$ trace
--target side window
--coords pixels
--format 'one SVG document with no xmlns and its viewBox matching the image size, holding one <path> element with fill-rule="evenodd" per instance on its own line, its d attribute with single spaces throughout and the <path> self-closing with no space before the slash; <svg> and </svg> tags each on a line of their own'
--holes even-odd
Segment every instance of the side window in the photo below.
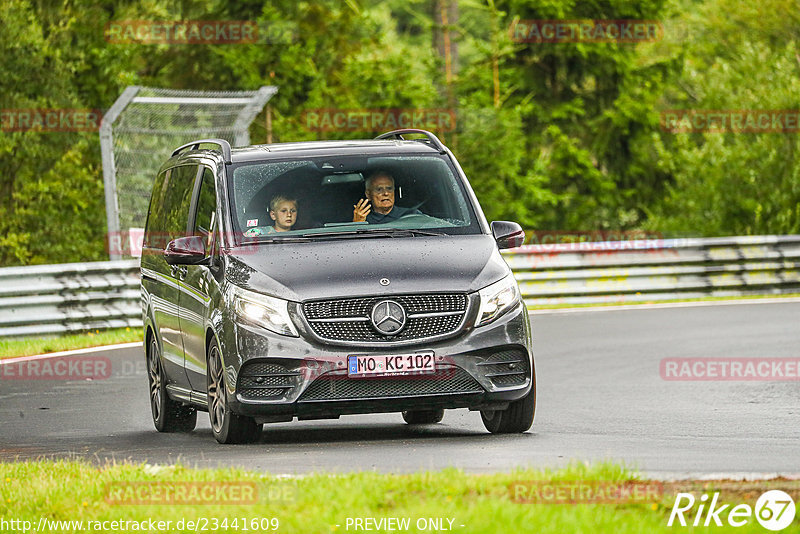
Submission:
<svg viewBox="0 0 800 534">
<path fill-rule="evenodd" d="M 190 165 L 173 168 L 162 206 L 163 228 L 161 233 L 164 244 L 178 237 L 186 236 L 191 198 L 198 169 L 198 165 Z"/>
<path fill-rule="evenodd" d="M 154 248 L 163 249 L 167 243 L 163 241 L 164 234 L 164 211 L 163 207 L 164 203 L 164 196 L 168 190 L 172 169 L 169 169 L 159 174 L 156 179 L 153 187 L 145 230 L 145 235 L 144 246 Z"/>
<path fill-rule="evenodd" d="M 216 213 L 217 204 L 213 171 L 207 168 L 204 168 L 199 191 L 195 218 L 193 228 L 193 235 L 198 235 L 204 238 L 206 250 L 206 255 L 210 255 L 213 242 L 214 230 L 218 223 Z"/>
</svg>

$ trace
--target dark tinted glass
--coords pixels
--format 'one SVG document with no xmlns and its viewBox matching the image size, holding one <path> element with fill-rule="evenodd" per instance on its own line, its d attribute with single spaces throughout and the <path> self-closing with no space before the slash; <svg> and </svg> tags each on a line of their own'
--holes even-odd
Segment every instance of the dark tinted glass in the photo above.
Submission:
<svg viewBox="0 0 800 534">
<path fill-rule="evenodd" d="M 172 168 L 159 174 L 156 179 L 153 187 L 145 230 L 144 247 L 163 248 L 163 246 L 159 247 L 161 239 L 157 236 L 163 235 L 163 212 L 164 194 L 166 193 L 172 172 Z"/>
<path fill-rule="evenodd" d="M 145 245 L 154 248 L 164 248 L 170 240 L 186 235 L 190 203 L 198 167 L 194 165 L 176 167 L 159 176 L 154 189 L 149 218 Z"/>
<path fill-rule="evenodd" d="M 210 169 L 204 168 L 201 181 L 194 226 L 193 231 L 193 235 L 198 235 L 203 237 L 206 244 L 206 254 L 208 255 L 211 247 L 213 231 L 216 225 L 216 196 L 213 173 Z"/>
<path fill-rule="evenodd" d="M 317 233 L 351 232 L 355 229 L 392 229 L 425 230 L 451 234 L 480 233 L 479 225 L 463 185 L 446 157 L 426 155 L 387 155 L 371 156 L 312 157 L 285 161 L 255 162 L 233 166 L 230 178 L 234 223 L 246 237 L 272 236 L 298 234 L 311 238 Z M 297 210 L 289 230 L 277 229 L 278 205 L 288 203 L 288 207 Z M 370 212 L 366 220 L 356 220 L 354 205 L 369 200 Z M 390 176 L 390 182 L 376 180 L 378 176 Z"/>
</svg>

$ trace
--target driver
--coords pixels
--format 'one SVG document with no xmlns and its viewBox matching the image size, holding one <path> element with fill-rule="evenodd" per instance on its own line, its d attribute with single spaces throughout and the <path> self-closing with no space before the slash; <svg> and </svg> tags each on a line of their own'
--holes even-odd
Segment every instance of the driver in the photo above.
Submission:
<svg viewBox="0 0 800 534">
<path fill-rule="evenodd" d="M 365 221 L 372 224 L 394 221 L 406 215 L 421 213 L 417 210 L 395 206 L 395 182 L 393 177 L 385 171 L 377 171 L 365 180 L 365 198 L 360 200 L 354 207 L 353 222 Z"/>
</svg>

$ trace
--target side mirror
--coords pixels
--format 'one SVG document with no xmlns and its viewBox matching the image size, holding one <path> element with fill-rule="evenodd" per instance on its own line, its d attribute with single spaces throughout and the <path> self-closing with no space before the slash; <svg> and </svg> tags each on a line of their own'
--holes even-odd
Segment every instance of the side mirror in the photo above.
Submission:
<svg viewBox="0 0 800 534">
<path fill-rule="evenodd" d="M 197 265 L 206 263 L 208 259 L 205 254 L 204 242 L 202 236 L 190 236 L 175 239 L 169 242 L 166 247 L 164 253 L 165 261 L 171 265 Z"/>
<path fill-rule="evenodd" d="M 518 223 L 506 221 L 495 221 L 491 223 L 492 233 L 500 250 L 519 247 L 524 243 L 525 235 L 521 227 Z"/>
</svg>

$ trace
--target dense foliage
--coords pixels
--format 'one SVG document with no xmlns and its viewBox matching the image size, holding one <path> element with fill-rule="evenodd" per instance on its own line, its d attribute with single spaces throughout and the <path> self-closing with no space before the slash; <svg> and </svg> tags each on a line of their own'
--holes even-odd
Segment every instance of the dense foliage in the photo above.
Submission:
<svg viewBox="0 0 800 534">
<path fill-rule="evenodd" d="M 457 0 L 388 0 L 244 0 L 230 3 L 219 0 L 66 0 L 56 3 L 33 0 L 4 0 L 0 5 L 1 109 L 109 108 L 127 85 L 237 91 L 274 83 L 280 90 L 270 103 L 274 141 L 373 136 L 375 132 L 311 132 L 302 119 L 308 109 L 451 108 L 458 118 L 456 131 L 440 132 L 462 163 L 490 219 L 513 219 L 534 230 L 644 230 L 672 235 L 708 235 L 800 233 L 800 137 L 799 133 L 671 132 L 660 126 L 663 110 L 797 110 L 800 106 L 800 13 L 794 0 Z M 0 265 L 104 259 L 105 219 L 98 133 L 2 131 L 0 135 Z M 288 38 L 258 44 L 192 45 L 109 43 L 103 29 L 110 20 L 256 20 L 264 27 L 288 27 Z M 517 19 L 640 19 L 661 21 L 665 33 L 655 42 L 522 43 L 513 41 L 508 27 Z M 251 126 L 251 140 L 263 143 L 267 137 L 264 112 Z"/>
</svg>

